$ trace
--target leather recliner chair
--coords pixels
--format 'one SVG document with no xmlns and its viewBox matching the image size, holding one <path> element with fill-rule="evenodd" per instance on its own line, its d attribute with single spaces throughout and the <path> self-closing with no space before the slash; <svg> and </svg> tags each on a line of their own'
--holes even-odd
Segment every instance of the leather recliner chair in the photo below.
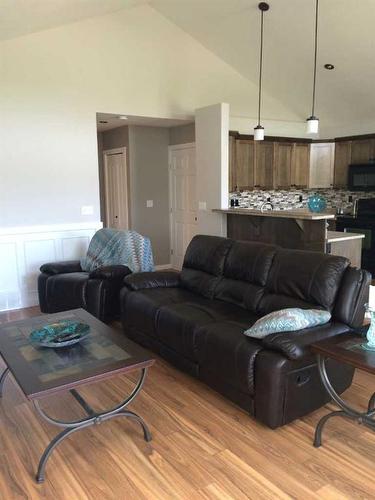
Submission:
<svg viewBox="0 0 375 500">
<path fill-rule="evenodd" d="M 119 317 L 120 311 L 119 296 L 124 277 L 132 272 L 127 266 L 119 265 L 101 267 L 89 273 L 82 270 L 79 260 L 73 261 L 55 262 L 42 265 L 40 269 L 41 273 L 38 278 L 38 291 L 40 308 L 43 313 L 54 313 L 77 308 L 83 308 L 104 322 L 108 322 Z"/>
<path fill-rule="evenodd" d="M 140 273 L 127 276 L 121 294 L 123 328 L 128 337 L 155 351 L 181 369 L 195 376 L 242 407 L 258 420 L 272 428 L 278 427 L 309 413 L 328 402 L 329 398 L 319 378 L 316 360 L 309 350 L 310 343 L 338 334 L 348 332 L 362 324 L 370 277 L 368 272 L 350 267 L 348 259 L 316 252 L 290 250 L 255 242 L 243 242 L 212 236 L 196 236 L 188 247 L 181 272 Z M 323 326 L 292 332 L 271 334 L 262 340 L 249 338 L 242 333 L 261 317 L 273 311 L 289 307 L 328 309 L 332 315 L 331 321 Z M 354 371 L 351 367 L 329 360 L 327 370 L 334 387 L 340 393 L 350 386 Z"/>
</svg>

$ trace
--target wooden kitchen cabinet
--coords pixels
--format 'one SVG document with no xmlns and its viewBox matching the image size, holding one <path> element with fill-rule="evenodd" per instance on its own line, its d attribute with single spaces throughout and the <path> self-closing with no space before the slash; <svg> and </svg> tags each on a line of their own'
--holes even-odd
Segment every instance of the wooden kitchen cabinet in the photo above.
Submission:
<svg viewBox="0 0 375 500">
<path fill-rule="evenodd" d="M 306 143 L 295 143 L 293 146 L 293 151 L 291 173 L 291 186 L 298 188 L 307 188 L 309 183 L 310 161 L 310 144 Z"/>
<path fill-rule="evenodd" d="M 339 188 L 347 188 L 348 184 L 348 168 L 351 163 L 352 145 L 352 141 L 345 141 L 341 142 L 336 142 L 335 145 L 334 168 L 334 187 Z"/>
<path fill-rule="evenodd" d="M 353 140 L 351 147 L 351 164 L 360 164 L 367 163 L 375 157 L 375 139 L 363 139 L 359 140 Z"/>
<path fill-rule="evenodd" d="M 274 183 L 274 142 L 266 141 L 255 141 L 254 144 L 255 157 L 254 168 L 254 188 L 261 189 L 273 189 Z"/>
<path fill-rule="evenodd" d="M 334 163 L 334 153 L 335 143 L 312 143 L 310 147 L 310 165 L 309 184 L 309 188 L 329 188 L 333 187 Z"/>
<path fill-rule="evenodd" d="M 238 190 L 249 190 L 253 189 L 254 185 L 254 141 L 246 139 L 236 139 L 235 144 L 236 179 L 235 181 Z"/>
<path fill-rule="evenodd" d="M 291 184 L 291 177 L 293 157 L 293 151 L 294 147 L 293 143 L 282 142 L 275 143 L 274 150 L 274 188 L 285 189 L 290 188 Z"/>
<path fill-rule="evenodd" d="M 231 136 L 229 136 L 229 192 L 233 192 L 237 190 L 236 173 L 237 173 L 236 160 L 236 142 L 235 137 Z"/>
</svg>

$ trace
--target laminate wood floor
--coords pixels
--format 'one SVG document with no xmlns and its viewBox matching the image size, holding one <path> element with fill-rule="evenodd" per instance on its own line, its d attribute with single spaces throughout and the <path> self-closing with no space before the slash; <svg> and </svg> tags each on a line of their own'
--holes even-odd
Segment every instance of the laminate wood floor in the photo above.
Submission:
<svg viewBox="0 0 375 500">
<path fill-rule="evenodd" d="M 41 420 L 10 376 L 5 384 L 4 395 L 0 403 L 0 499 L 7 499 L 158 499 L 316 499 L 375 498 L 374 464 L 375 458 L 375 433 L 345 420 L 332 419 L 323 434 L 324 444 L 319 450 L 312 446 L 313 432 L 318 419 L 332 408 L 330 404 L 308 416 L 280 429 L 273 431 L 257 423 L 243 411 L 201 383 L 175 369 L 161 359 L 151 369 L 143 391 L 130 407 L 146 419 L 153 435 L 152 443 L 145 443 L 138 425 L 125 419 L 113 420 L 96 427 L 77 432 L 56 449 L 48 462 L 45 484 L 37 485 L 34 481 L 35 470 L 42 451 L 58 429 Z M 95 408 L 103 408 L 121 400 L 134 381 L 135 377 L 120 376 L 79 390 Z M 374 391 L 374 377 L 358 371 L 354 383 L 344 396 L 353 404 L 364 407 L 369 394 Z M 43 405 L 51 414 L 61 418 L 82 416 L 81 409 L 68 392 L 64 397 L 50 397 Z M 0 323 L 39 314 L 38 308 L 0 314 Z"/>
</svg>

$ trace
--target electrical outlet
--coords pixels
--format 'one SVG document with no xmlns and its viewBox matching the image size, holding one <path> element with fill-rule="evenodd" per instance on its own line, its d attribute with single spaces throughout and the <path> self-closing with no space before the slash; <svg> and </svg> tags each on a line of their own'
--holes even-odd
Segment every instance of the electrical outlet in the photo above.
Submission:
<svg viewBox="0 0 375 500">
<path fill-rule="evenodd" d="M 91 205 L 87 206 L 82 206 L 81 209 L 81 215 L 93 215 L 94 211 L 94 207 Z"/>
<path fill-rule="evenodd" d="M 153 206 L 153 200 L 147 200 L 146 203 L 146 207 L 148 208 L 152 208 Z"/>
<path fill-rule="evenodd" d="M 203 201 L 199 201 L 198 206 L 200 211 L 201 210 L 207 210 L 207 202 Z"/>
</svg>

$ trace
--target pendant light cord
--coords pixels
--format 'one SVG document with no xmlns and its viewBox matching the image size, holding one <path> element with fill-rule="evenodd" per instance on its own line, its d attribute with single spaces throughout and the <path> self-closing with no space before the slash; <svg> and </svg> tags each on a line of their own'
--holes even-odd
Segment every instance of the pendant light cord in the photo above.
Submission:
<svg viewBox="0 0 375 500">
<path fill-rule="evenodd" d="M 314 45 L 315 43 L 314 54 L 314 74 L 313 79 L 312 110 L 312 117 L 316 116 L 315 115 L 315 106 L 316 84 L 317 62 L 317 56 L 318 34 L 318 20 L 319 4 L 319 0 L 316 0 L 315 25 L 315 38 Z"/>
<path fill-rule="evenodd" d="M 262 85 L 262 80 L 263 58 L 263 38 L 264 12 L 265 11 L 261 10 L 261 23 L 260 54 L 259 75 L 259 86 L 258 107 L 258 126 L 260 126 L 261 105 Z"/>
</svg>

